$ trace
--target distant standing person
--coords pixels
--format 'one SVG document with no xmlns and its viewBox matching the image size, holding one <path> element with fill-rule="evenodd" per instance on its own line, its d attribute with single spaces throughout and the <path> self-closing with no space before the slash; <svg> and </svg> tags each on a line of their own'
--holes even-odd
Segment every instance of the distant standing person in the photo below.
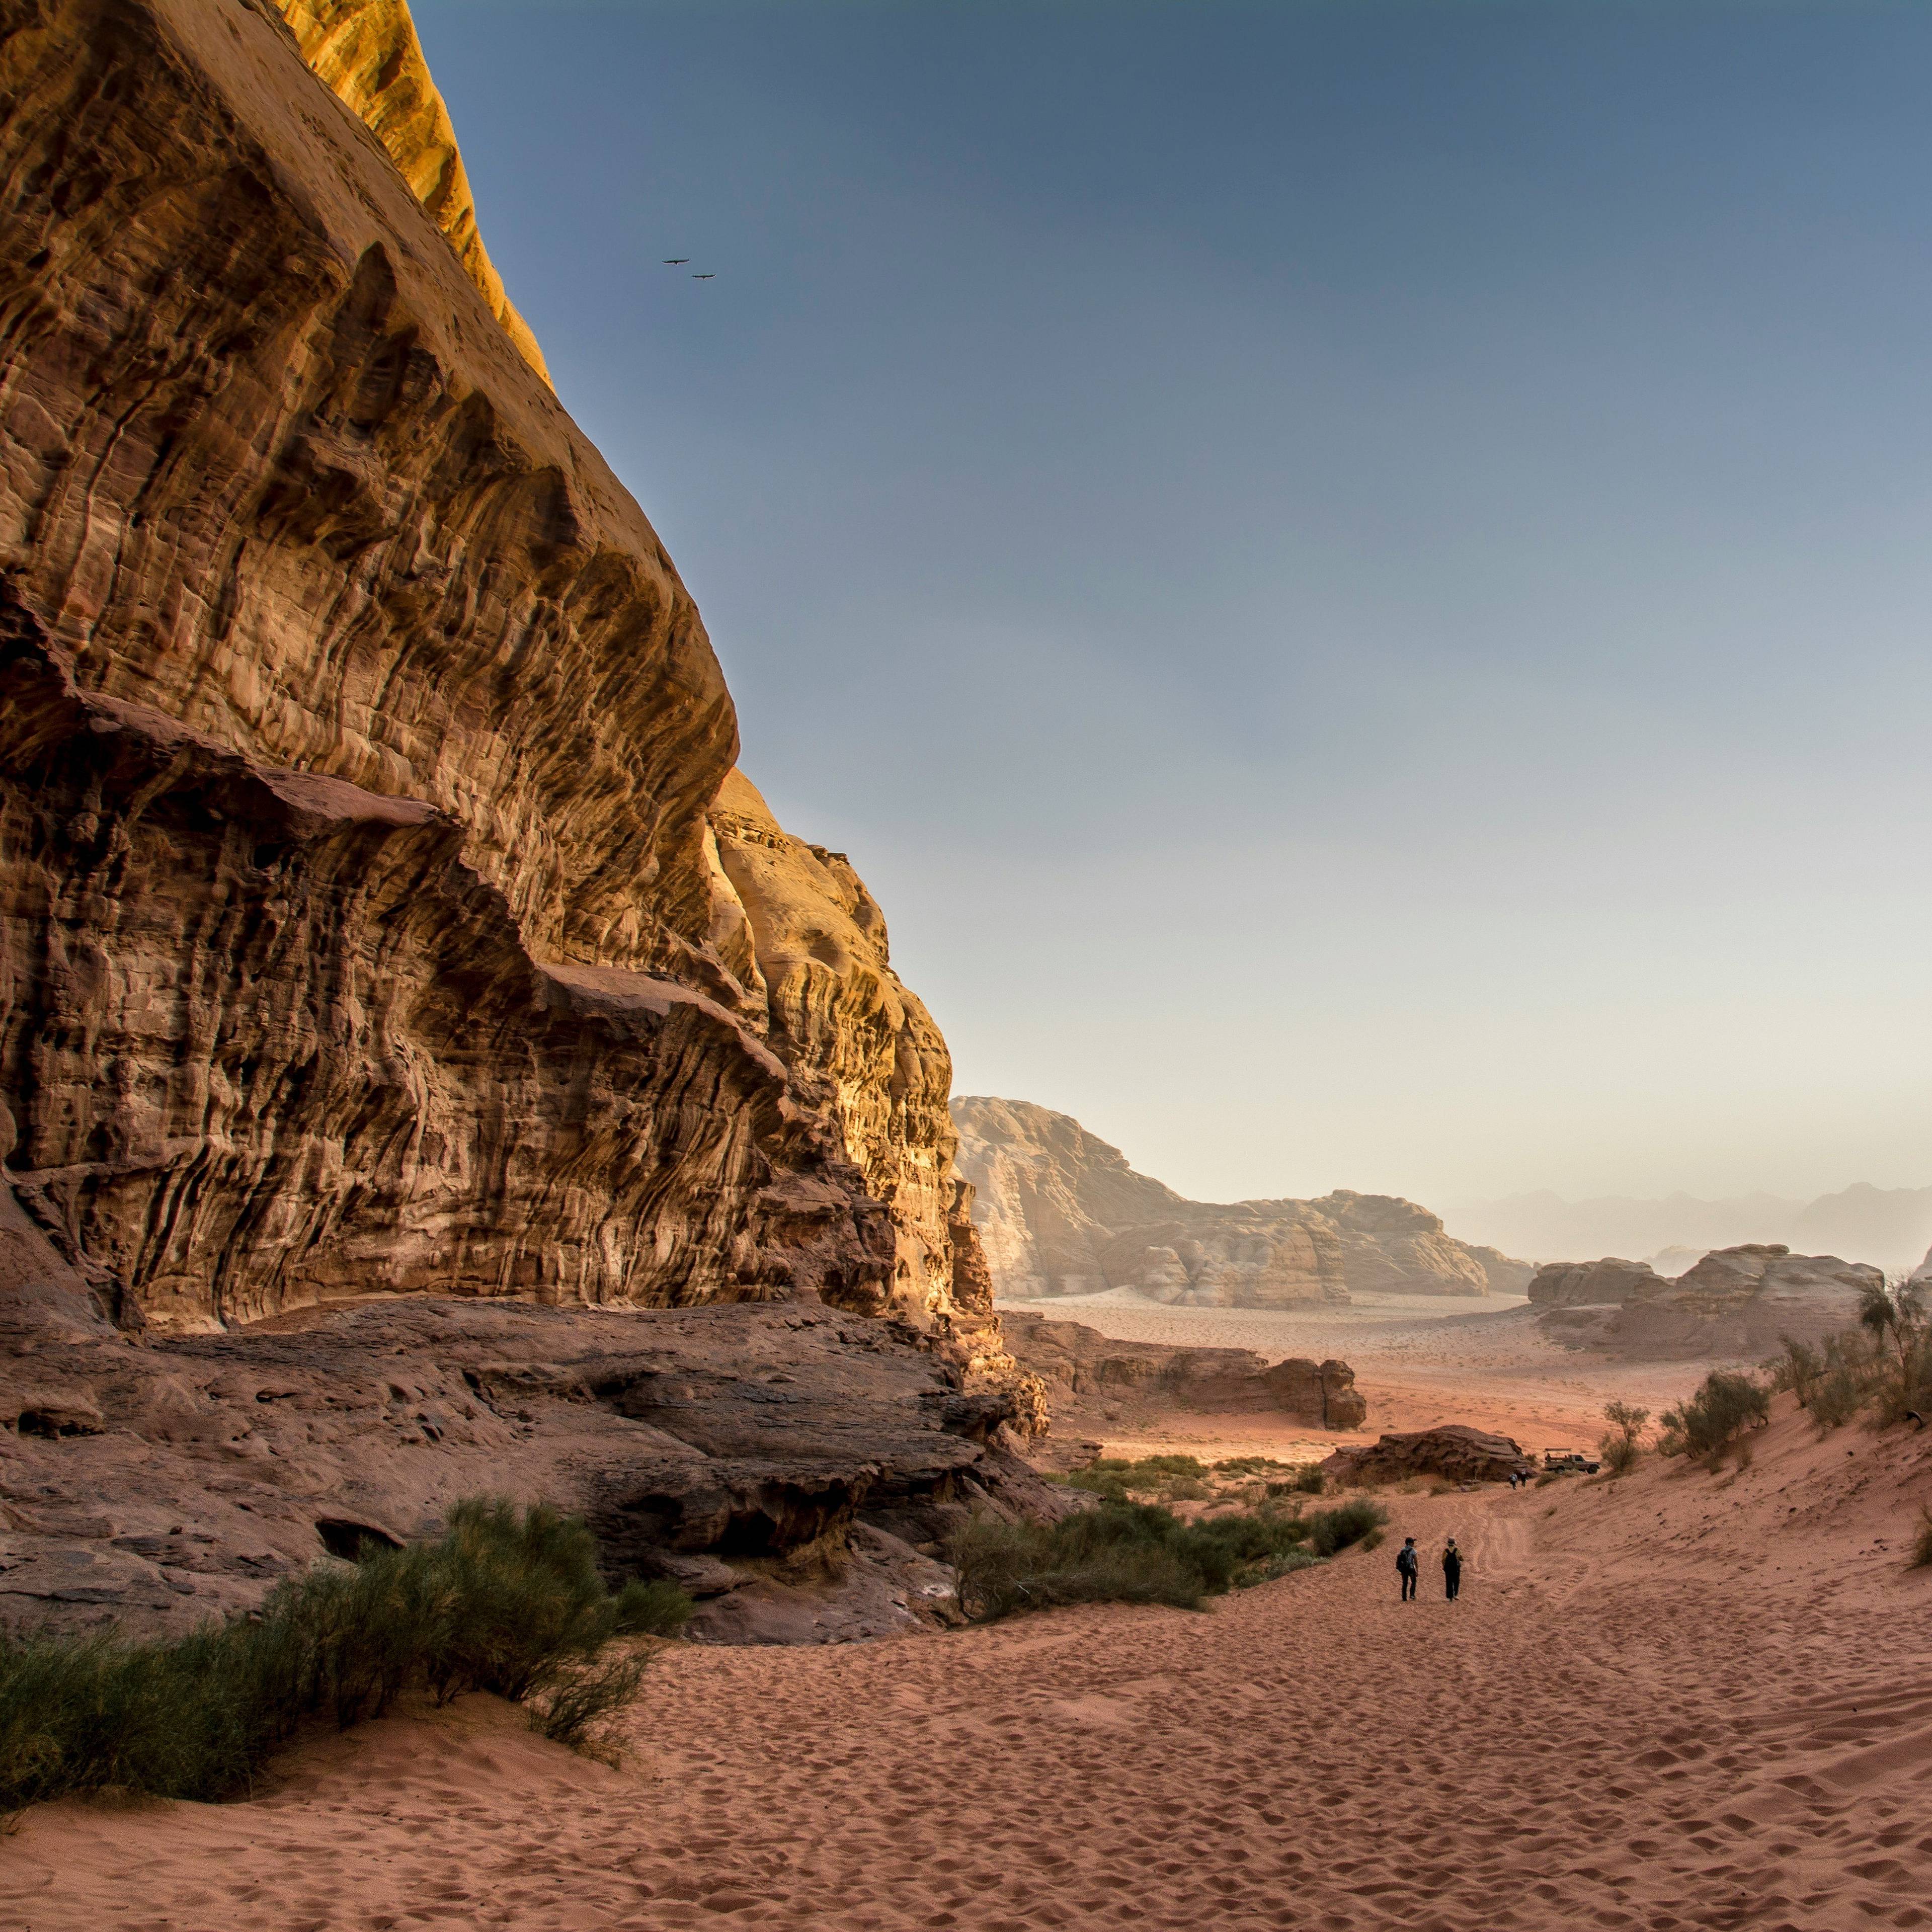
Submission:
<svg viewBox="0 0 1932 1932">
<path fill-rule="evenodd" d="M 1442 1558 L 1447 1600 L 1453 1601 L 1458 1598 L 1462 1568 L 1462 1557 L 1453 1537 L 1448 1540 Z"/>
<path fill-rule="evenodd" d="M 1415 1600 L 1419 1576 L 1419 1557 L 1414 1537 L 1407 1538 L 1396 1558 L 1396 1566 L 1401 1580 L 1401 1600 L 1405 1602 Z"/>
</svg>

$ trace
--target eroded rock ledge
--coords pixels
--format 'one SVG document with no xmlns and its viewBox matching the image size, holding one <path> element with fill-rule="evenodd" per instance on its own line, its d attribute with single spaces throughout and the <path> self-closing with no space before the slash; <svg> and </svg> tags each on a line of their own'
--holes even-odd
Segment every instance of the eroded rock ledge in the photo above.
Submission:
<svg viewBox="0 0 1932 1932">
<path fill-rule="evenodd" d="M 328 1555 L 350 1555 L 363 1534 L 395 1543 L 436 1533 L 451 1502 L 481 1492 L 549 1502 L 584 1514 L 598 1538 L 610 1579 L 670 1575 L 703 1600 L 698 1634 L 728 1640 L 820 1640 L 884 1634 L 932 1618 L 946 1585 L 930 1552 L 972 1509 L 1052 1514 L 1072 1505 L 1017 1456 L 1011 1393 L 968 1387 L 966 1372 L 913 1328 L 808 1306 L 610 1312 L 409 1296 L 302 1310 L 248 1330 L 131 1342 L 101 1322 L 83 1292 L 16 1214 L 0 1235 L 0 1624 L 84 1628 L 112 1617 L 134 1631 L 174 1629 L 256 1604 L 275 1581 Z"/>
</svg>

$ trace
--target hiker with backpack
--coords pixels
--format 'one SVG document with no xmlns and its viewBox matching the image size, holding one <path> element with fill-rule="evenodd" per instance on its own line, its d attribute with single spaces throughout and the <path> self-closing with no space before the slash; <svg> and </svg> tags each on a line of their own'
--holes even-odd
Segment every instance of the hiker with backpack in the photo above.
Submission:
<svg viewBox="0 0 1932 1932">
<path fill-rule="evenodd" d="M 1417 1593 L 1420 1564 L 1415 1538 L 1408 1537 L 1396 1560 L 1396 1564 L 1401 1581 L 1401 1601 L 1414 1600 Z"/>
</svg>

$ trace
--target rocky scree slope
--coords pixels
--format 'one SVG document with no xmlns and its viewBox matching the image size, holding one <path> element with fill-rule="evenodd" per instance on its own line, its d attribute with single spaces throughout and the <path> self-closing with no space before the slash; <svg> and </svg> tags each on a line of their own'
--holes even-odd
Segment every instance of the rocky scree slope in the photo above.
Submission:
<svg viewBox="0 0 1932 1932">
<path fill-rule="evenodd" d="M 1406 1200 L 1342 1191 L 1315 1201 L 1254 1201 L 1226 1204 L 1195 1202 L 1131 1168 L 1122 1152 L 1094 1136 L 1072 1118 L 1026 1102 L 967 1096 L 953 1100 L 960 1168 L 974 1190 L 973 1210 L 998 1294 L 1009 1299 L 1052 1297 L 1126 1288 L 1165 1304 L 1269 1308 L 1347 1303 L 1352 1294 L 1521 1294 L 1532 1271 L 1526 1265 L 1448 1237 L 1438 1216 Z"/>
<path fill-rule="evenodd" d="M 1783 1244 L 1757 1244 L 1712 1251 L 1676 1279 L 1659 1276 L 1646 1264 L 1610 1257 L 1592 1263 L 1552 1264 L 1538 1270 L 1528 1292 L 1544 1330 L 1558 1342 L 1640 1358 L 1763 1358 L 1777 1352 L 1786 1336 L 1813 1344 L 1857 1324 L 1862 1289 L 1883 1281 L 1880 1270 L 1830 1256 L 1795 1256 Z"/>
<path fill-rule="evenodd" d="M 890 969 L 882 922 L 853 946 L 821 946 L 870 900 L 830 854 L 748 909 L 745 796 L 730 795 L 736 718 L 696 609 L 648 523 L 508 333 L 442 110 L 394 0 L 4 0 L 0 34 L 8 221 L 0 232 L 0 1155 L 37 1220 L 126 1323 L 210 1330 L 325 1298 L 379 1289 L 660 1306 L 802 1294 L 911 1322 L 984 1376 L 1014 1381 L 952 1162 L 944 1042 Z"/>
</svg>

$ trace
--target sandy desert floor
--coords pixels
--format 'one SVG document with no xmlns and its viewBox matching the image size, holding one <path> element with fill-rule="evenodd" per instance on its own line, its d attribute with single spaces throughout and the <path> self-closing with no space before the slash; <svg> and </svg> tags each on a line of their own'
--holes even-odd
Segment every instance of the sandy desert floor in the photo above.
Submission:
<svg viewBox="0 0 1932 1932">
<path fill-rule="evenodd" d="M 1346 1360 L 1370 1408 L 1366 1429 L 1352 1435 L 1312 1432 L 1276 1415 L 1194 1417 L 1170 1409 L 1150 1418 L 1126 1403 L 1117 1426 L 1085 1426 L 1113 1454 L 1175 1450 L 1208 1456 L 1263 1453 L 1292 1460 L 1326 1455 L 1340 1442 L 1371 1441 L 1381 1432 L 1458 1422 L 1510 1436 L 1534 1454 L 1555 1447 L 1592 1448 L 1603 1432 L 1602 1406 L 1616 1399 L 1660 1411 L 1693 1390 L 1712 1363 L 1623 1363 L 1562 1347 L 1544 1336 L 1528 1304 L 1522 1300 L 1414 1296 L 1360 1299 L 1350 1307 L 1307 1312 L 1166 1306 L 1116 1291 L 1096 1296 L 1006 1304 L 1054 1318 L 1077 1321 L 1120 1340 L 1253 1349 L 1274 1361 L 1290 1355 Z"/>
<path fill-rule="evenodd" d="M 260 1932 L 448 1924 L 574 1932 L 754 1924 L 845 1928 L 1269 1927 L 1492 1932 L 1494 1928 L 1846 1928 L 1932 1923 L 1932 1570 L 1906 1569 L 1902 1550 L 1932 1490 L 1932 1436 L 1815 1435 L 1792 1412 L 1758 1437 L 1750 1470 L 1717 1477 L 1653 1462 L 1623 1482 L 1389 1499 L 1395 1532 L 1460 1538 L 1472 1558 L 1462 1601 L 1397 1602 L 1390 1544 L 1220 1601 L 1204 1614 L 1103 1606 L 976 1630 L 818 1651 L 669 1648 L 632 1723 L 633 1762 L 614 1772 L 536 1741 L 507 1708 L 479 1698 L 431 1719 L 394 1719 L 298 1750 L 272 1794 L 245 1804 L 123 1810 L 70 1803 L 34 1812 L 0 1849 L 0 1923 L 34 1932 Z"/>
</svg>

